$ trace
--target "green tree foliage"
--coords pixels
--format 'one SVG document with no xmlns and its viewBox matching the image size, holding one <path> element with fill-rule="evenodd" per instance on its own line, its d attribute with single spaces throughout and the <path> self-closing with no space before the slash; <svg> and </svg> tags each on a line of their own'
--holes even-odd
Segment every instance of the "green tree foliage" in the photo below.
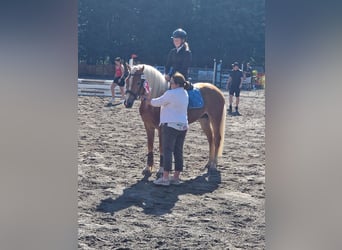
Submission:
<svg viewBox="0 0 342 250">
<path fill-rule="evenodd" d="M 234 61 L 244 62 L 253 60 L 258 64 L 264 64 L 265 56 L 265 0 L 245 0 L 241 1 L 231 0 L 175 0 L 171 1 L 163 0 L 127 0 L 123 1 L 113 0 L 79 0 L 79 28 L 78 33 L 79 41 L 79 60 L 85 61 L 89 64 L 94 64 L 105 61 L 108 57 L 112 60 L 117 56 L 127 59 L 134 53 L 138 55 L 138 60 L 144 63 L 151 64 L 164 65 L 169 51 L 173 46 L 170 36 L 176 28 L 181 27 L 188 32 L 188 39 L 193 55 L 193 61 L 192 66 L 211 67 L 214 58 L 221 59 L 228 64 Z"/>
</svg>

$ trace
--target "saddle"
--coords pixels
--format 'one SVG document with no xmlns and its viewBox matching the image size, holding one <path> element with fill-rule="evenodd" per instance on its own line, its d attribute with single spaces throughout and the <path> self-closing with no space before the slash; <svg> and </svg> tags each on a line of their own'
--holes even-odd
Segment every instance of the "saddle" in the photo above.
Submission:
<svg viewBox="0 0 342 250">
<path fill-rule="evenodd" d="M 204 104 L 203 98 L 199 89 L 192 85 L 191 84 L 191 89 L 187 89 L 188 94 L 189 98 L 188 110 L 189 109 L 194 109 L 199 108 L 197 109 L 203 108 Z"/>
</svg>

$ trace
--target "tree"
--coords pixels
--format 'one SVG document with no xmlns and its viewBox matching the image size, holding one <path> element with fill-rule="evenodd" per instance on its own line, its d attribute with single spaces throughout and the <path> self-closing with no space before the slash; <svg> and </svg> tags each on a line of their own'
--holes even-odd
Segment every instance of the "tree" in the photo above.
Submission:
<svg viewBox="0 0 342 250">
<path fill-rule="evenodd" d="M 117 55 L 126 59 L 135 52 L 142 63 L 164 65 L 168 52 L 173 46 L 170 37 L 173 30 L 180 27 L 187 31 L 190 46 L 193 53 L 193 59 L 192 66 L 211 66 L 214 58 L 221 59 L 229 64 L 235 61 L 248 61 L 252 57 L 258 64 L 263 64 L 265 59 L 265 21 L 264 0 L 246 0 L 242 1 L 228 0 L 216 0 L 214 5 L 212 1 L 204 0 L 175 0 L 171 1 L 151 0 L 127 0 L 123 1 L 107 0 L 96 1 L 92 0 L 79 0 L 79 25 L 79 60 L 83 60 L 90 64 L 96 64 L 109 56 L 112 61 Z"/>
</svg>

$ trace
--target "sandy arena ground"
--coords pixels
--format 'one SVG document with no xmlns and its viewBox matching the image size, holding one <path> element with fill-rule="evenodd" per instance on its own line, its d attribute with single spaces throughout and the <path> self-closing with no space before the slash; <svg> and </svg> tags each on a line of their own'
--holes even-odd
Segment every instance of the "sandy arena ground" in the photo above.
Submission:
<svg viewBox="0 0 342 250">
<path fill-rule="evenodd" d="M 203 168 L 208 160 L 208 144 L 198 122 L 192 124 L 187 134 L 184 149 L 185 168 L 182 177 L 184 183 L 179 186 L 159 187 L 154 185 L 155 173 L 147 179 L 143 179 L 142 170 L 146 164 L 147 145 L 144 127 L 138 112 L 140 101 L 136 101 L 132 109 L 127 109 L 122 105 L 108 108 L 104 106 L 109 98 L 79 96 L 78 103 L 79 136 L 78 140 L 79 240 L 79 249 L 265 249 L 265 96 L 263 90 L 241 92 L 240 111 L 243 116 L 237 117 L 227 116 L 223 156 L 219 161 L 218 171 L 209 175 Z M 156 134 L 154 159 L 156 167 L 159 165 L 158 138 Z"/>
</svg>

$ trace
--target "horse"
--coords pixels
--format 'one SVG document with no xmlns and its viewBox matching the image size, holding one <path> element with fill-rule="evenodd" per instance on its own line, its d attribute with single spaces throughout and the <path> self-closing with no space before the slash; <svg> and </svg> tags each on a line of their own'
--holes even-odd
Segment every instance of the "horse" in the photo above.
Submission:
<svg viewBox="0 0 342 250">
<path fill-rule="evenodd" d="M 124 104 L 126 108 L 131 108 L 136 100 L 141 99 L 139 110 L 140 115 L 144 124 L 147 136 L 147 147 L 148 151 L 147 158 L 147 166 L 142 170 L 143 175 L 151 175 L 154 167 L 153 148 L 155 130 L 157 130 L 159 138 L 160 166 L 156 176 L 161 176 L 163 169 L 162 163 L 163 159 L 163 154 L 160 123 L 160 108 L 149 105 L 140 97 L 144 97 L 146 90 L 144 85 L 147 80 L 150 90 L 152 99 L 161 96 L 169 87 L 168 83 L 165 78 L 157 69 L 152 66 L 144 64 L 139 64 L 131 67 L 127 66 L 129 74 L 126 79 L 126 94 Z M 194 88 L 198 88 L 202 96 L 204 103 L 203 108 L 188 109 L 188 120 L 189 124 L 199 120 L 202 129 L 206 135 L 209 145 L 209 159 L 205 167 L 208 171 L 216 170 L 219 156 L 222 156 L 225 132 L 226 110 L 225 98 L 221 91 L 213 84 L 200 82 L 193 84 Z"/>
</svg>

